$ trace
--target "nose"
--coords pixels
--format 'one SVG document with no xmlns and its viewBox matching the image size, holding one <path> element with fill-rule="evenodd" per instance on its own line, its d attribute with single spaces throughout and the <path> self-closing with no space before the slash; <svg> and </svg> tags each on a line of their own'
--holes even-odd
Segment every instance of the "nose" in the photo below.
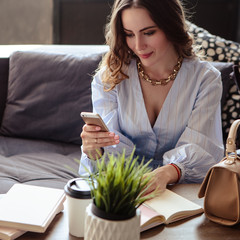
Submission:
<svg viewBox="0 0 240 240">
<path fill-rule="evenodd" d="M 135 43 L 135 47 L 137 51 L 141 51 L 145 49 L 146 47 L 146 43 L 142 37 L 138 36 L 137 38 L 136 36 Z"/>
</svg>

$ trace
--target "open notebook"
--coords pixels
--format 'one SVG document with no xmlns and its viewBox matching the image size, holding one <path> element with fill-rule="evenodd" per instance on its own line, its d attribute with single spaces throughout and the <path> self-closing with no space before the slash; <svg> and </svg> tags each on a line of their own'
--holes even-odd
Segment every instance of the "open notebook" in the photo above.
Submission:
<svg viewBox="0 0 240 240">
<path fill-rule="evenodd" d="M 156 226 L 163 224 L 167 224 L 196 215 L 203 212 L 202 207 L 183 197 L 167 189 L 162 192 L 159 196 L 147 201 L 139 207 L 141 211 L 141 232 Z"/>
</svg>

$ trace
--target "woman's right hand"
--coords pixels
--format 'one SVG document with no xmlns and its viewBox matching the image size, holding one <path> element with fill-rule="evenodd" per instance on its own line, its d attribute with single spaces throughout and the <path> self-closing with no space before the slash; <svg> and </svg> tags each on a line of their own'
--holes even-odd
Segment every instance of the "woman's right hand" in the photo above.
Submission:
<svg viewBox="0 0 240 240">
<path fill-rule="evenodd" d="M 119 144 L 119 136 L 117 135 L 113 132 L 103 132 L 99 126 L 95 125 L 93 125 L 85 124 L 82 129 L 81 137 L 82 139 L 82 147 L 83 151 L 90 159 L 94 159 L 95 160 L 101 157 L 103 153 L 103 147 Z"/>
</svg>

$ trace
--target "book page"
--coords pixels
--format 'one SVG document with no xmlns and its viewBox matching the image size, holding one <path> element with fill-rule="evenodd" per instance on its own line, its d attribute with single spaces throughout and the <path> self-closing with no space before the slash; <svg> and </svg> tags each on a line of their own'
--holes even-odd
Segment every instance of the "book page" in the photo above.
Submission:
<svg viewBox="0 0 240 240">
<path fill-rule="evenodd" d="M 141 220 L 140 224 L 141 228 L 141 232 L 153 227 L 163 224 L 165 222 L 165 218 L 162 216 L 161 216 L 155 211 L 148 207 L 143 204 L 139 207 L 139 208 L 141 212 Z"/>
<path fill-rule="evenodd" d="M 59 207 L 62 208 L 65 197 L 64 191 L 60 189 L 34 186 L 22 184 L 15 184 L 9 191 L 5 196 L 0 199 L 0 226 L 10 227 L 26 231 L 44 232 L 52 220 L 59 211 Z"/>
<path fill-rule="evenodd" d="M 159 214 L 164 216 L 166 220 L 165 223 L 166 224 L 179 220 L 198 214 L 203 212 L 203 210 L 200 206 L 185 198 L 167 189 L 166 190 L 162 192 L 159 196 L 147 201 L 144 204 L 154 210 Z"/>
</svg>

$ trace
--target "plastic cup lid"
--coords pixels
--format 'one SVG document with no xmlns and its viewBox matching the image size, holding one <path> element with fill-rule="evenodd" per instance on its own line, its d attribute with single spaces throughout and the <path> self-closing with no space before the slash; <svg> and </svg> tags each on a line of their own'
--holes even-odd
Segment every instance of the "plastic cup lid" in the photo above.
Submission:
<svg viewBox="0 0 240 240">
<path fill-rule="evenodd" d="M 91 190 L 89 185 L 86 179 L 82 178 L 74 178 L 76 179 L 69 180 L 67 184 L 66 184 L 64 189 L 66 194 L 71 197 L 75 198 L 84 199 L 90 199 L 91 197 Z"/>
</svg>

